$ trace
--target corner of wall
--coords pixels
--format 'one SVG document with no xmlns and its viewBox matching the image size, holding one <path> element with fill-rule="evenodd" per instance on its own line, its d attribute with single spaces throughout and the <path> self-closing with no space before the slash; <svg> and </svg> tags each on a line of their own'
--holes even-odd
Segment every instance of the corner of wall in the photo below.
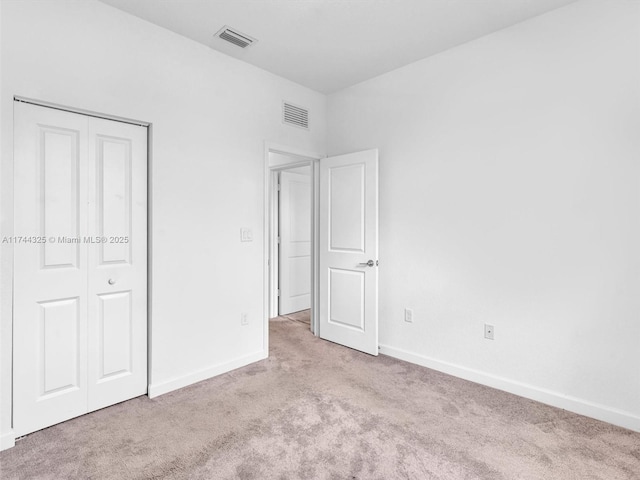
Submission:
<svg viewBox="0 0 640 480">
<path fill-rule="evenodd" d="M 149 398 L 154 398 L 167 393 L 214 377 L 245 366 L 267 358 L 269 353 L 263 349 L 254 353 L 240 357 L 230 361 L 194 371 L 165 381 L 149 384 L 148 389 L 148 394 Z"/>
<path fill-rule="evenodd" d="M 0 451 L 4 450 L 9 449 L 15 446 L 15 435 L 13 430 L 8 430 L 10 431 L 0 434 Z"/>
</svg>

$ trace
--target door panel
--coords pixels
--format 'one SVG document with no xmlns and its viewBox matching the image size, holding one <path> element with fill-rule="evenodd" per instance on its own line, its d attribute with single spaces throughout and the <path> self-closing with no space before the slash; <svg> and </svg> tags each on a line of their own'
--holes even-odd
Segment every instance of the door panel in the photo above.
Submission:
<svg viewBox="0 0 640 480">
<path fill-rule="evenodd" d="M 113 138 L 97 135 L 95 139 L 96 143 L 97 179 L 97 198 L 98 228 L 100 236 L 131 237 L 131 230 L 132 205 L 131 200 L 131 185 L 132 167 L 131 163 L 132 145 L 130 139 Z M 102 265 L 106 263 L 130 263 L 131 243 L 117 242 L 106 242 L 99 245 L 99 263 Z"/>
<path fill-rule="evenodd" d="M 95 118 L 91 118 L 89 126 L 89 193 L 90 209 L 95 213 L 89 216 L 89 230 L 97 232 L 105 240 L 88 245 L 88 306 L 90 315 L 99 320 L 89 323 L 88 340 L 90 356 L 88 375 L 89 387 L 89 411 L 94 410 L 147 393 L 147 299 L 146 294 L 147 250 L 146 129 L 137 126 Z"/>
<path fill-rule="evenodd" d="M 14 426 L 17 435 L 22 435 L 144 393 L 147 388 L 146 239 L 146 128 L 22 103 L 15 103 L 14 182 L 14 235 L 22 239 L 14 245 Z"/>
<path fill-rule="evenodd" d="M 329 216 L 330 250 L 336 252 L 342 251 L 349 252 L 365 252 L 364 240 L 365 212 L 364 196 L 365 168 L 363 164 L 356 164 L 343 166 L 329 167 L 328 172 L 328 179 L 330 191 L 327 199 L 330 206 Z"/>
<path fill-rule="evenodd" d="M 319 331 L 320 337 L 373 355 L 378 354 L 378 271 L 377 267 L 378 251 L 378 158 L 377 149 L 345 155 L 327 158 L 320 161 L 320 242 Z"/>
<path fill-rule="evenodd" d="M 131 292 L 119 292 L 115 293 L 98 295 L 99 322 L 98 329 L 99 360 L 98 364 L 99 370 L 97 383 L 115 375 L 130 375 L 132 371 L 132 354 L 131 349 L 133 324 L 131 312 Z"/>
<path fill-rule="evenodd" d="M 63 237 L 76 238 L 80 231 L 80 214 L 79 154 L 78 149 L 79 143 L 78 132 L 49 126 L 39 126 L 40 155 L 38 168 L 40 173 L 39 195 L 44 201 L 41 207 L 42 220 L 42 228 L 41 235 L 54 238 Z M 42 243 L 43 253 L 43 267 L 78 267 L 80 246 L 76 243 L 54 242 Z"/>
<path fill-rule="evenodd" d="M 365 299 L 364 297 L 365 273 L 339 269 L 329 268 L 329 314 L 328 323 L 353 328 L 363 332 L 364 330 L 364 311 L 363 306 Z"/>
<path fill-rule="evenodd" d="M 38 326 L 37 339 L 39 337 L 37 358 L 41 359 L 42 369 L 38 372 L 42 375 L 38 382 L 41 386 L 40 394 L 37 400 L 41 401 L 46 396 L 80 388 L 79 367 L 80 314 L 79 309 L 79 298 L 55 300 L 39 303 L 40 311 L 40 319 Z"/>
<path fill-rule="evenodd" d="M 311 287 L 311 192 L 310 175 L 286 171 L 282 171 L 280 175 L 280 202 L 279 215 L 280 237 L 280 251 L 279 286 L 280 290 L 279 305 L 279 314 L 284 315 L 310 308 Z"/>
<path fill-rule="evenodd" d="M 288 296 L 290 300 L 298 299 L 300 303 L 296 306 L 290 307 L 295 311 L 303 310 L 309 308 L 310 282 L 310 255 L 304 255 L 302 256 L 290 258 L 288 271 L 289 275 L 290 285 L 288 289 L 284 290 L 289 292 Z M 302 299 L 299 297 L 307 297 Z"/>
<path fill-rule="evenodd" d="M 87 190 L 80 188 L 80 179 L 86 175 L 87 155 L 87 119 L 67 112 L 18 103 L 15 107 L 14 168 L 14 236 L 30 238 L 27 242 L 17 242 L 14 246 L 14 427 L 18 436 L 85 413 L 87 406 L 86 295 L 87 247 L 76 239 L 86 234 L 86 224 L 81 221 L 87 214 Z"/>
</svg>

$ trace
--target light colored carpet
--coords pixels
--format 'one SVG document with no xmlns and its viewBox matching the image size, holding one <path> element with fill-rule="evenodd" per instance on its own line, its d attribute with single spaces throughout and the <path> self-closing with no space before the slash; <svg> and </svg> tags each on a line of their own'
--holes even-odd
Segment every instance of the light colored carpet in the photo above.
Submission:
<svg viewBox="0 0 640 480">
<path fill-rule="evenodd" d="M 311 310 L 307 309 L 308 310 L 304 310 L 281 316 L 290 320 L 301 322 L 310 325 L 311 315 Z"/>
<path fill-rule="evenodd" d="M 305 324 L 281 318 L 271 321 L 271 358 L 155 399 L 137 398 L 29 435 L 14 448 L 0 453 L 1 480 L 18 479 L 391 479 L 545 479 L 640 479 L 640 434 L 602 423 L 384 356 L 375 358 L 314 338 Z"/>
</svg>

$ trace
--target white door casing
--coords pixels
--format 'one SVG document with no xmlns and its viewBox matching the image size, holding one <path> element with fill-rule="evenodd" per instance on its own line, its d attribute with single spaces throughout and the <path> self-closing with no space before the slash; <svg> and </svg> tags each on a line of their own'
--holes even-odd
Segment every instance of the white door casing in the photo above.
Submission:
<svg viewBox="0 0 640 480">
<path fill-rule="evenodd" d="M 319 268 L 319 326 L 321 338 L 374 355 L 378 353 L 378 151 L 376 149 L 327 158 L 320 161 L 320 227 Z"/>
<path fill-rule="evenodd" d="M 30 241 L 16 241 L 14 249 L 14 429 L 18 436 L 147 392 L 146 356 L 146 128 L 23 103 L 15 103 L 14 186 L 14 235 Z"/>
<path fill-rule="evenodd" d="M 283 171 L 280 175 L 280 203 L 279 207 L 280 249 L 279 287 L 280 291 L 279 302 L 279 314 L 284 315 L 310 308 L 311 296 L 311 191 L 310 176 L 295 172 Z"/>
</svg>

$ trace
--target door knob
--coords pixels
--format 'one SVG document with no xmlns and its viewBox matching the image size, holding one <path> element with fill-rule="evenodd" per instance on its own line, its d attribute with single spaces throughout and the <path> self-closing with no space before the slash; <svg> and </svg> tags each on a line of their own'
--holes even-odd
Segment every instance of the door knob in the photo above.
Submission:
<svg viewBox="0 0 640 480">
<path fill-rule="evenodd" d="M 108 281 L 109 286 L 110 285 L 114 285 L 116 282 L 115 280 L 110 278 Z"/>
<path fill-rule="evenodd" d="M 368 262 L 364 263 L 359 263 L 359 266 L 364 266 L 373 267 L 375 264 L 376 263 L 372 260 L 368 260 Z"/>
</svg>

